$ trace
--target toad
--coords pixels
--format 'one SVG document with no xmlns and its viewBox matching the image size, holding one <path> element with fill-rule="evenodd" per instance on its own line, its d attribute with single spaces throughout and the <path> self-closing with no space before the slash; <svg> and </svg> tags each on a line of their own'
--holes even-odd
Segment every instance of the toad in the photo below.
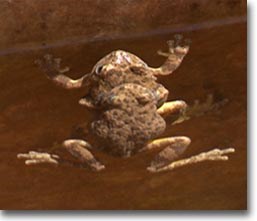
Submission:
<svg viewBox="0 0 257 221">
<path fill-rule="evenodd" d="M 88 91 L 87 95 L 79 100 L 80 104 L 93 109 L 101 109 L 101 114 L 99 118 L 90 124 L 89 132 L 97 137 L 91 140 L 98 140 L 98 144 L 93 146 L 86 140 L 74 139 L 70 139 L 63 142 L 63 146 L 83 163 L 85 163 L 93 169 L 98 171 L 104 169 L 104 165 L 95 159 L 90 150 L 96 146 L 116 155 L 128 157 L 140 151 L 153 148 L 158 147 L 163 149 L 152 162 L 150 168 L 155 169 L 163 166 L 175 159 L 183 152 L 190 143 L 190 139 L 186 137 L 173 137 L 154 140 L 157 137 L 165 130 L 166 125 L 164 120 L 161 115 L 165 115 L 173 113 L 185 108 L 187 104 L 183 101 L 178 101 L 166 102 L 168 95 L 168 90 L 157 82 L 157 76 L 162 75 L 168 75 L 176 70 L 189 50 L 189 46 L 186 41 L 182 41 L 182 37 L 178 34 L 173 41 L 168 41 L 169 51 L 167 54 L 167 59 L 161 67 L 155 68 L 150 67 L 142 60 L 131 53 L 125 51 L 119 50 L 112 52 L 101 59 L 93 68 L 91 73 L 87 74 L 76 80 L 70 78 L 64 74 L 69 68 L 60 69 L 60 59 L 55 59 L 50 55 L 46 55 L 43 60 L 36 61 L 48 78 L 58 85 L 68 89 L 87 87 Z"/>
<path fill-rule="evenodd" d="M 67 89 L 72 89 L 84 87 L 87 88 L 87 94 L 79 100 L 79 104 L 86 106 L 87 108 L 100 110 L 100 115 L 89 125 L 86 139 L 69 139 L 64 141 L 62 145 L 66 149 L 82 163 L 87 165 L 92 169 L 96 171 L 104 170 L 105 166 L 93 156 L 92 149 L 97 148 L 118 156 L 127 157 L 142 151 L 154 149 L 162 149 L 152 161 L 150 165 L 147 169 L 152 172 L 157 172 L 172 169 L 179 166 L 201 161 L 206 160 L 227 160 L 229 157 L 221 155 L 233 152 L 233 148 L 222 150 L 217 149 L 185 160 L 174 161 L 183 153 L 190 143 L 190 138 L 182 136 L 162 138 L 156 139 L 164 132 L 166 125 L 163 117 L 185 109 L 187 105 L 184 101 L 175 101 L 167 102 L 168 90 L 157 82 L 157 77 L 163 75 L 168 75 L 174 72 L 178 68 L 189 49 L 188 41 L 183 41 L 181 36 L 177 35 L 174 40 L 168 42 L 169 49 L 168 53 L 161 52 L 160 55 L 165 55 L 167 59 L 162 66 L 155 68 L 149 67 L 146 63 L 136 56 L 131 53 L 120 50 L 114 51 L 102 58 L 93 68 L 91 72 L 76 80 L 74 80 L 64 74 L 69 69 L 60 67 L 60 59 L 53 58 L 51 55 L 47 55 L 41 60 L 36 61 L 43 71 L 54 83 Z M 33 164 L 39 162 L 57 162 L 57 158 L 50 155 L 46 157 L 39 153 L 34 152 L 27 154 L 21 154 L 17 157 L 27 159 L 26 164 Z"/>
<path fill-rule="evenodd" d="M 91 72 L 82 76 L 81 78 L 74 80 L 63 74 L 69 70 L 69 68 L 61 68 L 60 65 L 61 59 L 55 58 L 51 55 L 45 55 L 43 60 L 37 60 L 37 62 L 46 76 L 50 79 L 57 85 L 67 89 L 85 88 L 88 90 L 87 95 L 79 100 L 79 103 L 90 108 L 102 108 L 98 105 L 96 105 L 96 99 L 99 94 L 109 91 L 116 86 L 126 83 L 135 83 L 152 90 L 156 91 L 156 95 L 159 96 L 157 106 L 160 107 L 167 100 L 168 92 L 164 87 L 157 82 L 157 77 L 163 75 L 168 75 L 173 73 L 180 65 L 184 57 L 189 52 L 189 40 L 183 40 L 182 35 L 175 35 L 173 40 L 168 40 L 168 53 L 161 53 L 161 55 L 167 56 L 167 59 L 163 65 L 157 68 L 150 67 L 142 60 L 134 54 L 121 50 L 114 51 L 105 56 L 96 63 Z"/>
</svg>

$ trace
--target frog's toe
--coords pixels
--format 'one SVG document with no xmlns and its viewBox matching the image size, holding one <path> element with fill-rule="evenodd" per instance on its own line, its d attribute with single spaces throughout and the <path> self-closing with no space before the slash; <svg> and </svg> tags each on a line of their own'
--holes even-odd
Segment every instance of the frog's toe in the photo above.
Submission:
<svg viewBox="0 0 257 221">
<path fill-rule="evenodd" d="M 104 165 L 98 161 L 94 160 L 90 162 L 87 163 L 89 164 L 91 169 L 97 172 L 101 171 L 105 169 L 105 165 Z"/>
</svg>

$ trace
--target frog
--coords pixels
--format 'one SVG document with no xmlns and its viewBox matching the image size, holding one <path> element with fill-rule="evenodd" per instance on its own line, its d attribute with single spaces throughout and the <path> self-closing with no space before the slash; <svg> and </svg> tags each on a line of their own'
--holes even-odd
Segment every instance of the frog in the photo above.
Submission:
<svg viewBox="0 0 257 221">
<path fill-rule="evenodd" d="M 75 80 L 64 74 L 69 69 L 60 67 L 60 59 L 53 58 L 51 55 L 47 55 L 42 59 L 37 61 L 37 63 L 49 79 L 57 85 L 61 86 L 66 89 L 87 88 L 87 94 L 79 100 L 79 103 L 89 109 L 97 109 L 100 114 L 88 127 L 88 140 L 84 139 L 68 139 L 63 142 L 62 146 L 82 163 L 97 171 L 105 170 L 105 165 L 95 158 L 91 151 L 95 148 L 103 150 L 114 155 L 125 157 L 129 157 L 137 153 L 148 150 L 157 149 L 162 149 L 155 157 L 147 168 L 149 171 L 161 168 L 178 158 L 187 148 L 191 142 L 190 138 L 184 136 L 157 138 L 165 131 L 166 125 L 164 117 L 182 110 L 186 108 L 187 104 L 184 100 L 167 101 L 169 92 L 164 86 L 157 82 L 157 77 L 170 75 L 179 67 L 183 59 L 189 50 L 189 45 L 186 41 L 182 41 L 182 36 L 175 36 L 175 40 L 168 41 L 169 50 L 168 53 L 161 53 L 168 57 L 162 66 L 156 68 L 150 67 L 141 59 L 132 53 L 121 50 L 117 50 L 110 53 L 98 61 L 89 74 L 84 75 L 80 78 Z"/>
<path fill-rule="evenodd" d="M 61 58 L 55 58 L 49 54 L 45 55 L 43 59 L 37 59 L 36 62 L 49 79 L 53 81 L 57 85 L 69 90 L 71 89 L 86 88 L 87 90 L 87 94 L 79 100 L 79 104 L 85 106 L 90 109 L 97 109 L 102 108 L 98 105 L 96 105 L 96 99 L 99 94 L 109 91 L 116 86 L 126 83 L 136 83 L 155 91 L 157 96 L 159 96 L 159 100 L 157 103 L 158 107 L 164 104 L 167 99 L 169 92 L 161 85 L 157 81 L 157 76 L 163 76 L 172 74 L 180 65 L 189 49 L 190 40 L 187 39 L 183 40 L 183 35 L 175 35 L 173 40 L 167 41 L 168 47 L 168 53 L 159 52 L 159 54 L 166 56 L 167 58 L 163 65 L 157 68 L 150 67 L 141 59 L 132 53 L 122 50 L 115 50 L 105 56 L 96 63 L 92 69 L 92 71 L 75 80 L 65 75 L 65 72 L 69 71 L 69 67 L 62 68 L 60 67 L 61 63 Z"/>
<path fill-rule="evenodd" d="M 103 96 L 97 99 L 105 108 L 101 110 L 102 114 L 94 121 L 90 124 L 84 139 L 68 139 L 63 142 L 63 146 L 73 155 L 79 159 L 82 164 L 86 164 L 95 171 L 105 170 L 105 166 L 95 158 L 90 150 L 97 149 L 119 157 L 130 157 L 140 152 L 157 148 L 163 148 L 152 161 L 150 165 L 147 169 L 150 171 L 156 171 L 160 169 L 176 159 L 184 152 L 191 141 L 189 137 L 181 136 L 156 139 L 166 130 L 166 123 L 164 119 L 158 111 L 157 106 L 158 98 L 157 100 L 154 92 L 138 84 L 132 83 L 127 83 L 117 86 Z"/>
</svg>

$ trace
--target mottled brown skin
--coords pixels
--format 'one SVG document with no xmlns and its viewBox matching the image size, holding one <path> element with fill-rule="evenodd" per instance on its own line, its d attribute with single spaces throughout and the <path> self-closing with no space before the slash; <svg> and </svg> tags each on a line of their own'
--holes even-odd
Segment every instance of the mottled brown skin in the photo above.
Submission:
<svg viewBox="0 0 257 221">
<path fill-rule="evenodd" d="M 163 86 L 156 82 L 156 76 L 172 74 L 180 65 L 185 55 L 188 53 L 189 49 L 188 40 L 182 41 L 182 36 L 176 35 L 174 40 L 168 41 L 169 50 L 167 53 L 159 52 L 159 54 L 167 57 L 167 58 L 163 65 L 157 68 L 149 67 L 142 59 L 131 53 L 120 50 L 114 51 L 105 56 L 100 60 L 99 60 L 90 73 L 83 76 L 75 81 L 62 73 L 68 72 L 68 68 L 61 69 L 60 65 L 61 59 L 55 59 L 50 55 L 46 55 L 43 60 L 37 60 L 37 62 L 43 71 L 54 83 L 67 89 L 74 89 L 84 87 L 88 87 L 88 94 L 78 102 L 82 105 L 84 105 L 90 108 L 102 108 L 98 105 L 95 102 L 99 94 L 103 94 L 115 87 L 124 83 L 133 83 L 141 85 L 156 92 L 159 96 L 157 104 L 159 108 L 166 100 L 168 95 L 168 91 Z"/>
<path fill-rule="evenodd" d="M 157 106 L 161 106 L 166 100 L 168 95 L 168 91 L 160 84 L 156 82 L 157 78 L 152 73 L 147 70 L 147 65 L 140 59 L 134 55 L 128 52 L 119 50 L 111 53 L 106 56 L 97 63 L 94 67 L 91 74 L 91 85 L 92 85 L 89 89 L 89 93 L 85 97 L 80 100 L 80 104 L 93 108 L 102 108 L 102 106 L 96 103 L 98 95 L 102 95 L 109 91 L 113 88 L 122 84 L 129 83 L 134 83 L 142 86 L 156 92 Z"/>
<path fill-rule="evenodd" d="M 111 153 L 121 156 L 129 156 L 137 151 L 147 144 L 148 141 L 153 139 L 165 131 L 166 124 L 164 120 L 157 112 L 155 94 L 150 90 L 137 84 L 127 83 L 128 84 L 123 84 L 114 88 L 99 101 L 105 108 L 103 114 L 100 119 L 91 124 L 93 133 L 98 137 L 106 141 L 106 149 Z"/>
<path fill-rule="evenodd" d="M 101 114 L 98 119 L 91 124 L 89 131 L 96 137 L 92 140 L 98 141 L 97 147 L 120 156 L 128 156 L 141 150 L 145 150 L 159 147 L 164 148 L 151 163 L 150 170 L 161 167 L 175 159 L 181 154 L 190 143 L 190 139 L 186 137 L 173 137 L 153 140 L 165 130 L 166 124 L 160 114 L 169 114 L 186 107 L 186 103 L 182 101 L 167 102 L 168 91 L 161 84 L 157 83 L 156 76 L 163 75 L 169 75 L 179 66 L 189 49 L 188 44 L 181 45 L 181 37 L 177 36 L 176 41 L 168 41 L 169 53 L 160 53 L 168 58 L 160 68 L 152 68 L 139 58 L 131 53 L 120 50 L 114 51 L 107 55 L 98 62 L 89 74 L 83 76 L 77 80 L 73 80 L 63 74 L 67 69 L 60 69 L 60 59 L 55 59 L 50 55 L 46 55 L 43 60 L 37 62 L 41 68 L 52 81 L 61 86 L 67 89 L 71 89 L 84 87 L 88 87 L 88 94 L 84 97 L 80 99 L 79 103 L 89 108 L 95 108 L 100 109 Z M 98 171 L 104 169 L 104 165 L 97 161 L 89 150 L 93 148 L 89 142 L 79 139 L 71 139 L 64 141 L 63 145 L 68 151 L 82 162 L 87 164 L 93 169 Z"/>
</svg>

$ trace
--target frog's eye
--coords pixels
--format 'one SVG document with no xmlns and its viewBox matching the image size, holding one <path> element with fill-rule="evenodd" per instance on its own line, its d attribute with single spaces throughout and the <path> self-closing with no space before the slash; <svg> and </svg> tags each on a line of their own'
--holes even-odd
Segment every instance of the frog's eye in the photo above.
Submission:
<svg viewBox="0 0 257 221">
<path fill-rule="evenodd" d="M 101 65 L 97 66 L 95 72 L 97 73 L 95 74 L 100 74 L 101 70 L 102 72 L 103 66 L 104 65 Z"/>
</svg>

